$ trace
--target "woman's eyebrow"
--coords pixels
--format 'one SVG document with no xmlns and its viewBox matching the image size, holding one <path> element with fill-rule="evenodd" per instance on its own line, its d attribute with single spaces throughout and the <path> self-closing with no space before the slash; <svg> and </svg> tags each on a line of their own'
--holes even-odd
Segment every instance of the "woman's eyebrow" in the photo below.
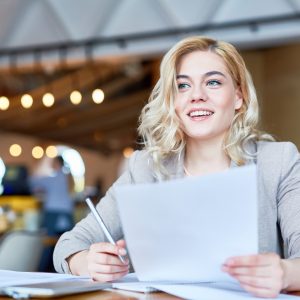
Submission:
<svg viewBox="0 0 300 300">
<path fill-rule="evenodd" d="M 223 73 L 219 71 L 210 71 L 205 73 L 204 72 L 203 77 L 209 77 L 213 75 L 218 75 L 222 76 L 226 78 L 226 75 Z M 176 79 L 184 78 L 185 79 L 190 79 L 190 76 L 183 74 L 178 74 L 177 76 L 176 74 Z"/>
<path fill-rule="evenodd" d="M 224 77 L 225 77 L 227 76 L 223 73 L 219 71 L 210 71 L 206 73 L 205 72 L 204 76 L 207 77 L 214 75 L 220 75 Z"/>
<path fill-rule="evenodd" d="M 187 75 L 184 75 L 178 74 L 180 75 L 176 75 L 176 79 L 185 78 L 183 79 L 188 79 L 191 78 Z"/>
</svg>

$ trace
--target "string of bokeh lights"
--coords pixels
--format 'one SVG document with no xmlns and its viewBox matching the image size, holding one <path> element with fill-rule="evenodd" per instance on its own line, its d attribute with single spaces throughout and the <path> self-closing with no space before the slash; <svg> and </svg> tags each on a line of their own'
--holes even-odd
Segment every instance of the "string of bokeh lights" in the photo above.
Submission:
<svg viewBox="0 0 300 300">
<path fill-rule="evenodd" d="M 43 147 L 39 146 L 34 146 L 31 151 L 31 154 L 34 159 L 40 159 L 44 157 L 45 155 L 50 158 L 53 158 L 58 155 L 58 151 L 56 146 L 52 145 L 48 145 L 45 149 Z M 22 146 L 16 143 L 12 144 L 9 148 L 9 152 L 12 157 L 18 157 L 22 155 L 23 151 Z M 129 158 L 133 152 L 135 150 L 131 147 L 125 147 L 123 150 L 123 154 L 124 158 Z"/>
<path fill-rule="evenodd" d="M 20 98 L 20 102 L 21 106 L 25 109 L 28 109 L 32 107 L 34 100 L 32 96 L 28 93 L 24 93 Z M 102 89 L 98 88 L 92 91 L 92 99 L 95 104 L 100 104 L 104 101 L 105 95 Z M 52 107 L 55 103 L 55 97 L 53 93 L 47 92 L 42 96 L 42 102 L 45 107 Z M 73 105 L 79 105 L 82 101 L 82 95 L 80 91 L 75 89 L 70 93 L 69 97 L 70 101 Z M 0 96 L 0 110 L 4 111 L 9 109 L 10 103 L 10 99 L 6 96 Z"/>
<path fill-rule="evenodd" d="M 34 146 L 31 151 L 32 157 L 36 159 L 40 159 L 45 155 L 49 157 L 50 158 L 52 158 L 58 155 L 58 151 L 56 147 L 53 145 L 48 145 L 45 150 L 40 146 Z M 9 148 L 9 152 L 11 156 L 16 157 L 18 157 L 22 154 L 23 150 L 20 144 L 12 144 Z"/>
</svg>

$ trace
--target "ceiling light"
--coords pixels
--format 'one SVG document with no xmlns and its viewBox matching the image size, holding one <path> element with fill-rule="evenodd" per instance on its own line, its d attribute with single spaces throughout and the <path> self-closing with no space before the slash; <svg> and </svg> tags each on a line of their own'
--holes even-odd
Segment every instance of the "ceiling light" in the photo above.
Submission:
<svg viewBox="0 0 300 300">
<path fill-rule="evenodd" d="M 33 103 L 33 100 L 32 96 L 28 94 L 24 94 L 21 98 L 21 103 L 23 107 L 27 109 L 31 107 Z"/>
<path fill-rule="evenodd" d="M 3 110 L 7 110 L 9 106 L 10 102 L 9 104 L 9 99 L 7 97 L 3 96 L 1 97 L 0 98 L 0 109 Z"/>
<path fill-rule="evenodd" d="M 35 146 L 32 150 L 32 155 L 35 159 L 39 159 L 43 157 L 44 153 L 44 152 L 43 148 L 39 146 Z"/>
<path fill-rule="evenodd" d="M 55 100 L 54 95 L 51 93 L 45 93 L 43 96 L 42 101 L 44 105 L 44 106 L 49 107 L 50 107 L 54 104 Z"/>
<path fill-rule="evenodd" d="M 56 147 L 52 145 L 51 145 L 47 147 L 46 150 L 46 154 L 49 158 L 53 158 L 57 156 L 58 152 Z"/>
<path fill-rule="evenodd" d="M 100 89 L 95 89 L 92 94 L 92 98 L 95 103 L 98 104 L 102 103 L 104 99 L 104 95 L 105 96 L 103 91 Z"/>
<path fill-rule="evenodd" d="M 74 90 L 70 95 L 70 101 L 75 105 L 81 104 L 80 103 L 82 99 L 82 96 L 80 92 L 76 90 Z"/>
<path fill-rule="evenodd" d="M 10 146 L 9 151 L 12 156 L 17 157 L 21 155 L 22 151 L 22 149 L 20 145 L 18 144 L 14 144 Z"/>
</svg>

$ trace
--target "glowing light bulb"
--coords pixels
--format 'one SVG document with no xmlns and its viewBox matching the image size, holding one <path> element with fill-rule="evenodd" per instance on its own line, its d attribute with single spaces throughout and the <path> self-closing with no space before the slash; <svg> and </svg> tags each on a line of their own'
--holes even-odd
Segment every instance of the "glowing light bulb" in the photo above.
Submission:
<svg viewBox="0 0 300 300">
<path fill-rule="evenodd" d="M 75 90 L 70 94 L 70 101 L 75 105 L 77 105 L 81 103 L 82 97 L 81 93 L 79 91 Z"/>
<path fill-rule="evenodd" d="M 39 146 L 35 146 L 32 150 L 32 155 L 35 159 L 39 159 L 43 157 L 44 153 L 44 152 L 43 148 Z"/>
<path fill-rule="evenodd" d="M 56 147 L 52 145 L 51 145 L 47 147 L 46 150 L 46 154 L 49 158 L 53 158 L 57 156 L 58 152 Z"/>
<path fill-rule="evenodd" d="M 33 100 L 32 96 L 28 94 L 24 94 L 21 98 L 21 103 L 23 107 L 27 109 L 31 107 L 33 103 Z"/>
<path fill-rule="evenodd" d="M 102 103 L 104 100 L 104 96 L 105 98 L 104 92 L 100 89 L 95 89 L 92 94 L 92 98 L 95 103 L 98 104 Z"/>
<path fill-rule="evenodd" d="M 0 109 L 3 110 L 7 110 L 9 106 L 10 102 L 9 104 L 9 99 L 7 97 L 3 96 L 1 97 L 0 98 Z"/>
<path fill-rule="evenodd" d="M 44 105 L 44 106 L 49 107 L 50 107 L 54 104 L 55 100 L 55 99 L 52 93 L 45 93 L 43 96 L 42 101 Z"/>
<path fill-rule="evenodd" d="M 20 145 L 18 144 L 14 144 L 10 146 L 9 151 L 12 156 L 17 157 L 21 155 L 22 151 L 22 149 Z"/>
</svg>

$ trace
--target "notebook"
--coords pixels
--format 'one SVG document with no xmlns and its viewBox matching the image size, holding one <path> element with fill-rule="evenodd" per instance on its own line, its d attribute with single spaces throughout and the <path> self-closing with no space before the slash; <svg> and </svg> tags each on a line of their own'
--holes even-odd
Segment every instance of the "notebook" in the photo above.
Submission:
<svg viewBox="0 0 300 300">
<path fill-rule="evenodd" d="M 6 295 L 10 296 L 16 299 L 33 298 L 48 298 L 61 296 L 65 295 L 96 291 L 107 289 L 112 287 L 112 284 L 108 283 L 100 283 L 94 282 L 90 280 L 76 280 L 74 281 L 59 281 L 28 284 L 11 286 L 2 288 L 2 292 Z"/>
</svg>

